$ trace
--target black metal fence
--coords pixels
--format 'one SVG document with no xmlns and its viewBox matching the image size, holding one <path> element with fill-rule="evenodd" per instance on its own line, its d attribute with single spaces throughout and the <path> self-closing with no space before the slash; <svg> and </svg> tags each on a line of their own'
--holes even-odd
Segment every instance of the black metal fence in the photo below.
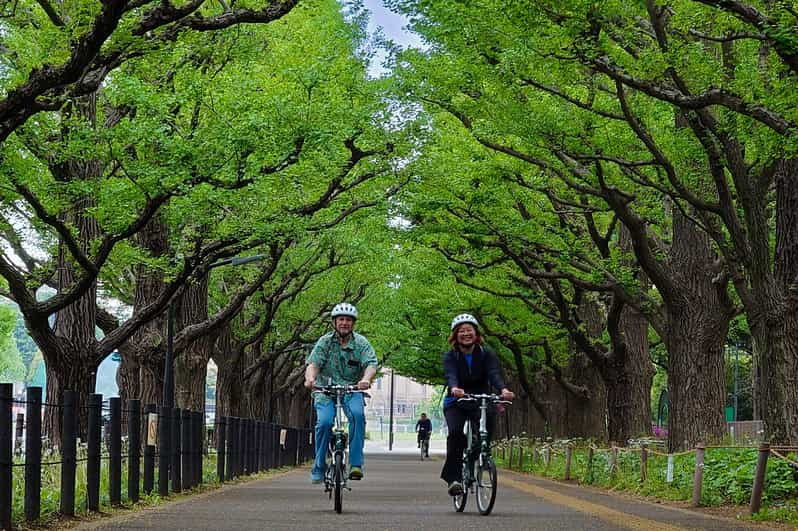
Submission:
<svg viewBox="0 0 798 531">
<path fill-rule="evenodd" d="M 107 500 L 114 506 L 122 503 L 123 462 L 127 464 L 127 501 L 134 503 L 140 500 L 140 491 L 150 495 L 155 489 L 157 463 L 157 494 L 164 495 L 191 489 L 203 482 L 203 459 L 205 455 L 216 453 L 216 479 L 220 482 L 278 467 L 299 465 L 313 458 L 312 430 L 283 426 L 256 419 L 232 417 L 218 417 L 212 429 L 206 429 L 204 415 L 200 412 L 165 407 L 148 404 L 142 410 L 140 400 L 128 400 L 123 409 L 121 398 L 111 398 L 105 403 L 101 394 L 91 394 L 87 401 L 88 425 L 86 442 L 77 443 L 78 412 L 75 392 L 65 390 L 62 404 L 44 404 L 41 387 L 28 387 L 25 400 L 13 400 L 11 384 L 0 384 L 0 529 L 11 530 L 15 468 L 24 466 L 24 518 L 31 522 L 41 517 L 42 467 L 60 466 L 60 483 L 59 513 L 68 516 L 75 514 L 78 463 L 85 463 L 85 505 L 88 511 L 99 511 L 102 461 L 107 461 Z M 44 462 L 41 424 L 43 407 L 55 407 L 61 411 L 61 449 L 47 448 Z M 17 414 L 16 433 L 12 432 L 12 409 L 15 404 L 25 406 L 24 418 Z M 127 427 L 127 437 L 122 436 L 123 416 Z M 24 453 L 20 443 L 23 439 L 22 421 L 24 423 Z"/>
</svg>

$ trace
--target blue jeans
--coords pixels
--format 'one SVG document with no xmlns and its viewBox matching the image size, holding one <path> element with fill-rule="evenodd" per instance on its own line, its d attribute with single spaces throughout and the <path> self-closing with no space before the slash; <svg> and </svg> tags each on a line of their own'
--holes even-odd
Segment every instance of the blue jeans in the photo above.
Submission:
<svg viewBox="0 0 798 531">
<path fill-rule="evenodd" d="M 364 399 L 362 393 L 354 393 L 344 397 L 343 409 L 349 422 L 350 465 L 359 467 L 363 466 L 363 452 L 365 436 L 365 424 Z M 315 429 L 315 460 L 311 475 L 315 477 L 322 477 L 325 470 L 325 457 L 335 419 L 335 403 L 332 401 L 314 402 L 317 418 Z"/>
</svg>

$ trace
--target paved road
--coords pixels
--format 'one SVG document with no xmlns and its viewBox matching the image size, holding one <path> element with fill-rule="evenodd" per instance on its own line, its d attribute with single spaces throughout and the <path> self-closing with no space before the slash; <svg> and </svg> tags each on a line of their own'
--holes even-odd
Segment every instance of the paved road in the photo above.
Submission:
<svg viewBox="0 0 798 531">
<path fill-rule="evenodd" d="M 521 530 L 609 530 L 613 529 L 662 530 L 701 529 L 726 530 L 765 529 L 732 520 L 715 518 L 694 512 L 641 502 L 500 470 L 498 496 L 493 514 L 485 518 L 478 514 L 471 498 L 465 513 L 455 513 L 442 481 L 438 478 L 442 462 L 440 456 L 430 461 L 420 462 L 411 448 L 391 453 L 367 455 L 364 481 L 353 483 L 353 491 L 344 493 L 344 514 L 337 515 L 320 487 L 309 483 L 309 469 L 299 469 L 265 479 L 224 487 L 218 491 L 133 514 L 85 525 L 80 529 L 245 530 L 355 529 L 382 530 L 413 530 L 424 529 L 447 530 L 482 529 Z"/>
</svg>

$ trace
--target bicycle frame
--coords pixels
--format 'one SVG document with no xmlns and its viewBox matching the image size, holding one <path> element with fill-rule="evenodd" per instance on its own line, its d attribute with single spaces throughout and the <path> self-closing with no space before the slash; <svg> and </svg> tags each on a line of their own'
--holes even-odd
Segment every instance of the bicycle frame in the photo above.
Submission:
<svg viewBox="0 0 798 531">
<path fill-rule="evenodd" d="M 487 421 L 487 412 L 488 402 L 492 397 L 492 395 L 472 395 L 471 400 L 480 400 L 480 413 L 478 437 L 478 450 L 475 446 L 474 441 L 475 438 L 472 433 L 471 421 L 466 422 L 466 428 L 467 446 L 465 451 L 464 458 L 468 464 L 466 470 L 468 477 L 463 477 L 464 488 L 469 489 L 475 481 L 473 471 L 473 467 L 478 457 L 480 465 L 491 456 L 490 446 L 488 438 Z"/>
</svg>

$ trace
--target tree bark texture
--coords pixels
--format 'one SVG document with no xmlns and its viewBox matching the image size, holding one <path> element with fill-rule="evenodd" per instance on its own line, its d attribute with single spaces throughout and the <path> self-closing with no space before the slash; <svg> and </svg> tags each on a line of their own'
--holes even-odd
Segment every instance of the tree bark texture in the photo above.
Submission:
<svg viewBox="0 0 798 531">
<path fill-rule="evenodd" d="M 708 237 L 678 211 L 674 208 L 673 223 L 673 241 L 669 255 L 669 267 L 673 281 L 673 288 L 665 308 L 668 332 L 665 341 L 669 355 L 668 368 L 669 407 L 668 442 L 671 452 L 693 447 L 700 442 L 708 443 L 720 441 L 726 433 L 724 410 L 726 399 L 724 347 L 732 314 L 732 305 L 726 294 L 726 282 L 716 282 L 713 265 L 716 259 Z"/>
</svg>

